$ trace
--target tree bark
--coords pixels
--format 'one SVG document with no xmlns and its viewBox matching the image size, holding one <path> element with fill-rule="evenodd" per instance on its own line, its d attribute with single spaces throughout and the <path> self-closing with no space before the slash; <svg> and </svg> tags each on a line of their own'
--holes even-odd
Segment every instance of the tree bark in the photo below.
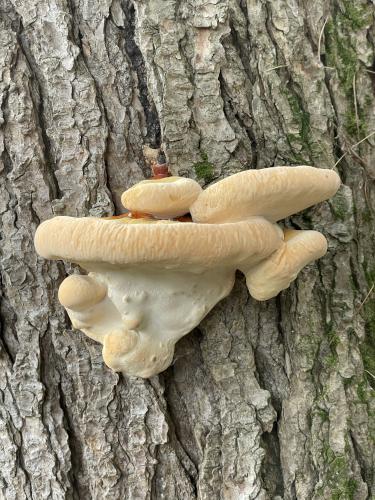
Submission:
<svg viewBox="0 0 375 500">
<path fill-rule="evenodd" d="M 0 156 L 0 246 L 1 268 L 0 297 L 0 497 L 7 500 L 36 499 L 366 499 L 375 496 L 374 462 L 375 406 L 373 387 L 375 379 L 375 134 L 375 106 L 374 4 L 365 0 L 132 0 L 0 0 Z M 199 179 L 204 185 L 244 169 L 299 164 L 336 168 L 344 182 L 336 197 L 287 220 L 287 226 L 323 231 L 329 242 L 329 254 L 303 270 L 289 289 L 264 304 L 250 299 L 242 275 L 230 296 L 218 304 L 198 328 L 178 343 L 173 365 L 161 375 L 148 380 L 126 378 L 109 370 L 103 363 L 100 346 L 72 328 L 57 299 L 58 285 L 73 270 L 69 264 L 38 259 L 33 247 L 33 236 L 38 223 L 55 215 L 100 216 L 120 212 L 119 194 L 149 174 L 142 153 L 142 145 L 164 146 L 173 173 Z"/>
</svg>

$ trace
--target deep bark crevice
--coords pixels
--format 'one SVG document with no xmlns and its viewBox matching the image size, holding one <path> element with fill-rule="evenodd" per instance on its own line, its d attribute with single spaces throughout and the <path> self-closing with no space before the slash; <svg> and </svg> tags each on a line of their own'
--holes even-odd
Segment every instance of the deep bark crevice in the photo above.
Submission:
<svg viewBox="0 0 375 500">
<path fill-rule="evenodd" d="M 277 429 L 278 425 L 278 421 L 275 421 L 272 432 L 262 434 L 262 446 L 265 451 L 265 459 L 263 460 L 261 472 L 263 483 L 267 491 L 271 498 L 277 495 L 284 499 L 284 491 L 282 471 L 280 456 L 280 446 Z"/>
<path fill-rule="evenodd" d="M 40 81 L 41 77 L 39 74 L 38 66 L 29 48 L 27 38 L 21 20 L 19 22 L 19 30 L 17 34 L 18 45 L 26 61 L 31 74 L 30 85 L 30 94 L 33 101 L 35 113 L 35 120 L 41 135 L 41 143 L 43 147 L 43 151 L 45 162 L 43 171 L 46 182 L 50 190 L 51 200 L 58 199 L 62 197 L 57 180 L 54 174 L 56 162 L 53 153 L 52 145 L 47 133 L 47 125 L 45 121 L 45 103 L 47 100 L 43 93 L 43 85 Z"/>
<path fill-rule="evenodd" d="M 371 112 L 375 85 L 374 27 L 369 2 L 282 0 L 278 3 L 238 0 L 152 2 L 148 0 L 113 0 L 109 2 L 4 1 L 0 8 L 0 75 L 0 173 L 1 304 L 0 321 L 2 373 L 0 424 L 0 491 L 8 500 L 105 498 L 174 499 L 282 498 L 286 500 L 318 498 L 352 498 L 366 500 L 374 486 L 372 444 L 374 401 L 364 368 L 371 372 L 366 356 L 374 323 L 371 295 L 363 302 L 375 279 L 374 234 L 373 136 L 351 150 L 366 134 L 358 134 L 358 120 L 364 122 L 369 134 L 375 127 Z M 275 300 L 260 304 L 249 298 L 244 278 L 238 279 L 231 295 L 219 303 L 197 329 L 178 343 L 172 367 L 149 382 L 115 375 L 104 366 L 99 346 L 73 330 L 69 319 L 56 300 L 61 279 L 77 268 L 70 264 L 41 262 L 34 252 L 32 238 L 37 225 L 54 214 L 99 216 L 112 210 L 108 191 L 119 209 L 119 193 L 150 174 L 141 153 L 144 142 L 155 148 L 163 143 L 172 168 L 184 176 L 198 178 L 196 163 L 204 153 L 211 169 L 209 180 L 197 179 L 204 185 L 242 169 L 304 162 L 338 170 L 344 183 L 337 197 L 284 222 L 290 228 L 320 230 L 328 239 L 328 253 L 317 264 L 304 269 L 293 285 Z M 353 71 L 357 87 L 353 96 Z"/>
<path fill-rule="evenodd" d="M 161 132 L 160 123 L 156 108 L 148 90 L 146 69 L 142 54 L 136 42 L 135 35 L 135 19 L 136 13 L 132 0 L 122 0 L 121 4 L 124 14 L 125 25 L 121 29 L 123 33 L 124 37 L 126 53 L 137 75 L 139 94 L 139 98 L 144 110 L 147 124 L 147 133 L 145 140 L 149 143 L 150 147 L 155 148 L 160 147 L 161 143 Z"/>
</svg>

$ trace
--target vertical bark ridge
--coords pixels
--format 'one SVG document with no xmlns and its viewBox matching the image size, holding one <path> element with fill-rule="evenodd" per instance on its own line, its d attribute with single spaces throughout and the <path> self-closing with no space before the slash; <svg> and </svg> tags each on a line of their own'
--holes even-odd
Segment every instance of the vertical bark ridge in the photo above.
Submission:
<svg viewBox="0 0 375 500">
<path fill-rule="evenodd" d="M 0 362 L 2 369 L 0 420 L 1 429 L 0 486 L 4 498 L 203 498 L 345 498 L 366 499 L 374 492 L 374 402 L 373 395 L 374 297 L 369 292 L 375 280 L 374 243 L 374 136 L 353 147 L 375 129 L 373 89 L 374 35 L 373 11 L 368 3 L 337 0 L 331 2 L 236 0 L 199 1 L 58 0 L 4 1 L 0 6 L 1 100 L 0 143 L 1 339 Z M 261 168 L 281 164 L 311 164 L 332 168 L 336 163 L 344 184 L 335 198 L 286 221 L 290 227 L 321 230 L 329 240 L 328 256 L 303 270 L 296 282 L 276 299 L 262 304 L 249 298 L 243 279 L 239 277 L 232 295 L 220 303 L 196 331 L 178 344 L 173 366 L 150 381 L 122 378 L 104 367 L 99 346 L 71 328 L 57 301 L 57 286 L 72 266 L 45 262 L 35 256 L 32 241 L 37 224 L 53 215 L 101 215 L 120 210 L 120 191 L 145 177 L 147 170 L 142 158 L 142 144 L 154 146 L 164 143 L 172 171 L 198 179 L 203 185 L 245 168 Z"/>
</svg>

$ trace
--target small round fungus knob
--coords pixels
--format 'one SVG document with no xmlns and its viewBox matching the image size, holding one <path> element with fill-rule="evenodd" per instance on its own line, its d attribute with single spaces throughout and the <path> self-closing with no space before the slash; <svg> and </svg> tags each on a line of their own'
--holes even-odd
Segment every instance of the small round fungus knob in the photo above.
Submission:
<svg viewBox="0 0 375 500">
<path fill-rule="evenodd" d="M 60 286 L 58 294 L 59 301 L 65 308 L 77 311 L 82 311 L 102 301 L 105 297 L 108 289 L 103 285 L 89 276 L 73 275 L 65 279 Z"/>
<path fill-rule="evenodd" d="M 119 330 L 110 333 L 105 336 L 103 348 L 103 359 L 106 364 L 115 371 L 121 371 L 123 367 L 123 356 L 130 352 L 136 345 L 138 337 L 134 332 L 128 331 L 123 331 Z"/>
</svg>

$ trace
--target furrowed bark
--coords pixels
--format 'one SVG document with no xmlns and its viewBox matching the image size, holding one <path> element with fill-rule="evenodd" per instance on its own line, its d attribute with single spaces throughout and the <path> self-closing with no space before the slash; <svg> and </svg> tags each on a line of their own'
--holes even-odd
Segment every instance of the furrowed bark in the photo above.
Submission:
<svg viewBox="0 0 375 500">
<path fill-rule="evenodd" d="M 365 499 L 374 496 L 375 264 L 374 6 L 368 1 L 244 0 L 187 1 L 133 0 L 0 0 L 0 272 L 0 367 L 0 498 L 9 499 L 214 499 Z M 38 258 L 33 247 L 33 236 L 38 223 L 55 215 L 98 216 L 121 212 L 120 192 L 150 174 L 142 156 L 142 145 L 164 146 L 173 173 L 198 179 L 204 185 L 244 169 L 304 164 L 338 169 L 343 184 L 335 198 L 287 220 L 289 227 L 322 230 L 329 242 L 328 255 L 304 269 L 290 288 L 264 304 L 250 299 L 243 278 L 239 273 L 234 291 L 212 311 L 197 329 L 179 342 L 173 365 L 164 373 L 150 380 L 125 378 L 104 367 L 99 346 L 73 329 L 57 299 L 58 286 L 73 266 Z"/>
</svg>

